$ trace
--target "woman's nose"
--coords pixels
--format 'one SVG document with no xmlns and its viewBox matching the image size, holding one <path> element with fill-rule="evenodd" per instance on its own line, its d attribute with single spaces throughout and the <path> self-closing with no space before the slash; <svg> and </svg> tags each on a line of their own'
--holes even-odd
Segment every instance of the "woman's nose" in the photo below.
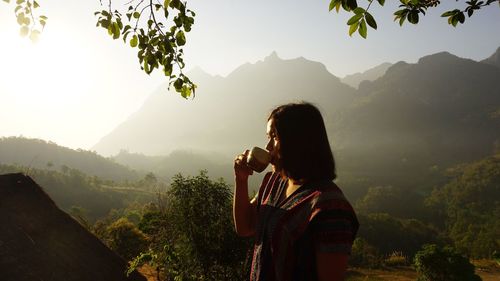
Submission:
<svg viewBox="0 0 500 281">
<path fill-rule="evenodd" d="M 265 150 L 271 151 L 272 147 L 272 140 L 273 139 L 269 140 L 265 148 L 267 149 Z"/>
</svg>

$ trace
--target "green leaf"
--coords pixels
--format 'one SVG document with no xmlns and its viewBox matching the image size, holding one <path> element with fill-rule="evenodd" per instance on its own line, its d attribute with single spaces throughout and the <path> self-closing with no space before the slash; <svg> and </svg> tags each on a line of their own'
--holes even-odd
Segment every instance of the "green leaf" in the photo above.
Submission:
<svg viewBox="0 0 500 281">
<path fill-rule="evenodd" d="M 113 25 L 113 39 L 118 39 L 120 36 L 120 28 L 118 23 L 116 22 L 114 22 Z"/>
<path fill-rule="evenodd" d="M 333 10 L 336 6 L 339 1 L 340 0 L 331 0 L 330 4 L 329 5 L 329 11 Z"/>
<path fill-rule="evenodd" d="M 362 19 L 360 23 L 360 25 L 358 31 L 361 36 L 366 39 L 367 35 L 367 28 L 366 23 L 364 19 Z"/>
<path fill-rule="evenodd" d="M 441 17 L 447 17 L 452 16 L 456 14 L 458 10 L 454 10 L 452 11 L 448 11 L 442 14 Z"/>
<path fill-rule="evenodd" d="M 171 1 L 172 0 L 165 0 L 164 2 L 164 6 L 166 10 L 167 9 Z"/>
<path fill-rule="evenodd" d="M 140 17 L 140 13 L 136 11 L 136 12 L 133 13 L 133 17 L 136 19 L 138 19 Z"/>
<path fill-rule="evenodd" d="M 175 35 L 176 41 L 178 46 L 182 46 L 185 45 L 186 41 L 185 35 L 183 31 L 181 30 L 179 30 L 176 35 L 176 37 Z"/>
<path fill-rule="evenodd" d="M 355 8 L 353 12 L 356 14 L 361 14 L 365 12 L 365 9 L 360 7 L 356 7 L 358 8 Z"/>
<path fill-rule="evenodd" d="M 30 39 L 31 41 L 36 43 L 38 41 L 40 33 L 38 30 L 33 30 L 30 35 Z"/>
<path fill-rule="evenodd" d="M 402 15 L 404 16 L 401 16 L 399 22 L 400 26 L 402 26 L 406 18 L 406 15 Z"/>
<path fill-rule="evenodd" d="M 348 6 L 349 10 L 353 10 L 358 7 L 357 2 L 356 0 L 346 0 L 347 8 Z"/>
<path fill-rule="evenodd" d="M 376 30 L 377 29 L 377 25 L 375 20 L 371 14 L 367 12 L 365 14 L 365 18 L 368 25 L 374 29 Z"/>
<path fill-rule="evenodd" d="M 395 16 L 400 16 L 404 15 L 409 11 L 406 9 L 401 9 L 403 10 L 399 10 L 395 12 L 394 13 Z"/>
<path fill-rule="evenodd" d="M 377 0 L 380 5 L 383 6 L 385 4 L 385 0 Z"/>
<path fill-rule="evenodd" d="M 9 3 L 10 3 L 10 0 L 3 0 L 4 2 Z"/>
<path fill-rule="evenodd" d="M 181 90 L 181 96 L 186 99 L 189 97 L 190 97 L 191 93 L 191 89 L 186 85 L 184 85 Z"/>
<path fill-rule="evenodd" d="M 350 24 L 349 32 L 349 36 L 352 36 L 353 33 L 357 31 L 359 24 L 359 22 L 357 22 L 355 23 L 351 25 Z"/>
<path fill-rule="evenodd" d="M 17 0 L 16 3 L 17 4 L 21 4 L 25 2 L 24 0 Z"/>
<path fill-rule="evenodd" d="M 416 10 L 412 10 L 408 15 L 408 21 L 413 24 L 417 24 L 419 22 L 419 18 L 418 11 Z"/>
<path fill-rule="evenodd" d="M 458 21 L 462 24 L 463 24 L 465 20 L 465 16 L 463 12 L 461 12 L 457 15 Z"/>
<path fill-rule="evenodd" d="M 347 25 L 351 25 L 359 21 L 363 16 L 363 14 L 357 14 L 353 16 L 347 21 Z"/>
<path fill-rule="evenodd" d="M 182 87 L 184 83 L 185 82 L 181 79 L 183 78 L 177 78 L 174 83 L 174 86 L 177 92 L 181 91 Z"/>
<path fill-rule="evenodd" d="M 19 25 L 23 25 L 24 21 L 24 12 L 23 14 L 22 12 L 18 14 L 17 17 L 17 22 Z"/>
<path fill-rule="evenodd" d="M 130 41 L 130 46 L 134 48 L 138 45 L 138 39 L 137 35 L 134 34 L 131 40 Z"/>
<path fill-rule="evenodd" d="M 35 0 L 33 3 L 34 8 L 38 8 L 40 6 Z"/>
<path fill-rule="evenodd" d="M 26 26 L 22 26 L 20 30 L 20 35 L 23 37 L 27 36 L 29 32 L 29 28 Z"/>
</svg>

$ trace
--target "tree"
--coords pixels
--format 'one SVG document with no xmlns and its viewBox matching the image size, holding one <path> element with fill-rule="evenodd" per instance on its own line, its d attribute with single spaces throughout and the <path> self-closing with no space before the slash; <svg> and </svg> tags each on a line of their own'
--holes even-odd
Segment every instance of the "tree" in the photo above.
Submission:
<svg viewBox="0 0 500 281">
<path fill-rule="evenodd" d="M 184 64 L 182 47 L 187 43 L 186 35 L 191 29 L 194 23 L 195 12 L 187 8 L 187 2 L 180 0 L 166 0 L 162 1 L 144 0 L 132 0 L 127 3 L 128 7 L 124 9 L 113 9 L 112 0 L 108 0 L 107 8 L 94 13 L 98 17 L 97 26 L 104 28 L 113 39 L 122 39 L 132 47 L 138 49 L 138 56 L 141 69 L 149 74 L 156 69 L 161 68 L 165 76 L 169 78 L 169 87 L 173 85 L 175 89 L 182 97 L 187 98 L 195 94 L 196 85 L 183 72 Z M 367 38 L 367 26 L 377 30 L 376 20 L 368 11 L 375 0 L 366 0 L 366 8 L 359 7 L 357 0 L 331 0 L 329 4 L 329 10 L 344 11 L 353 14 L 347 22 L 350 37 L 357 31 L 363 38 Z M 15 12 L 22 36 L 28 36 L 35 42 L 47 21 L 47 17 L 43 15 L 37 16 L 34 10 L 40 6 L 36 0 L 16 0 Z M 418 24 L 421 15 L 425 15 L 427 10 L 439 6 L 441 2 L 440 0 L 400 0 L 399 9 L 394 12 L 394 20 L 402 25 L 406 20 L 412 24 Z M 478 0 L 460 1 L 455 2 L 465 3 L 465 9 L 454 9 L 441 14 L 447 19 L 449 24 L 455 27 L 459 23 L 464 24 L 466 16 L 470 17 L 478 10 L 494 3 L 500 4 L 500 0 Z M 376 0 L 379 5 L 384 6 L 386 0 Z M 10 0 L 2 0 L 10 4 Z"/>
<path fill-rule="evenodd" d="M 455 250 L 453 248 L 447 247 L 442 248 L 433 244 L 431 245 L 426 245 L 415 255 L 415 266 L 417 271 L 420 275 L 418 279 L 420 281 L 480 281 L 481 279 L 474 271 L 474 265 L 471 264 L 467 258 L 461 255 Z"/>
<path fill-rule="evenodd" d="M 245 264 L 249 247 L 251 241 L 237 236 L 234 230 L 232 222 L 232 194 L 227 184 L 222 181 L 213 181 L 209 179 L 206 172 L 202 171 L 197 177 L 185 177 L 179 174 L 173 177 L 171 186 L 165 197 L 166 207 L 159 206 L 146 212 L 139 223 L 139 228 L 151 238 L 150 250 L 142 254 L 132 263 L 133 267 L 145 262 L 159 269 L 168 278 L 183 280 L 241 280 L 248 275 Z"/>
<path fill-rule="evenodd" d="M 456 171 L 457 175 L 453 178 L 445 186 L 435 189 L 427 200 L 428 205 L 436 209 L 440 213 L 444 214 L 446 230 L 449 236 L 453 241 L 456 248 L 465 253 L 476 258 L 489 258 L 495 250 L 499 248 L 498 234 L 500 230 L 500 203 L 498 199 L 500 196 L 500 154 L 499 154 L 462 166 Z"/>
</svg>

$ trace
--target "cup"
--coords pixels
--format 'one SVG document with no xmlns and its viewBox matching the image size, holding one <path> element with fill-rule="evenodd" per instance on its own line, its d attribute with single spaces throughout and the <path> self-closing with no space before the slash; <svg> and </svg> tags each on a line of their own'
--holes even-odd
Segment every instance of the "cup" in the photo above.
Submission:
<svg viewBox="0 0 500 281">
<path fill-rule="evenodd" d="M 247 166 L 251 168 L 253 170 L 259 173 L 265 170 L 269 164 L 271 160 L 271 157 L 268 151 L 258 147 L 253 147 L 250 151 L 247 157 Z"/>
</svg>

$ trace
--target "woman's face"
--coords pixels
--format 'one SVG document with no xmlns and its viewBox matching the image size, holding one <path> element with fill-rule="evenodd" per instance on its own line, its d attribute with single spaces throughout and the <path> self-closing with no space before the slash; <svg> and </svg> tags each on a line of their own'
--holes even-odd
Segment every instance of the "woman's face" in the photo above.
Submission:
<svg viewBox="0 0 500 281">
<path fill-rule="evenodd" d="M 268 142 L 266 146 L 266 149 L 270 152 L 271 158 L 271 163 L 273 166 L 274 171 L 279 171 L 279 153 L 280 143 L 279 139 L 277 135 L 277 131 L 273 119 L 270 119 L 267 124 L 267 132 Z"/>
</svg>

